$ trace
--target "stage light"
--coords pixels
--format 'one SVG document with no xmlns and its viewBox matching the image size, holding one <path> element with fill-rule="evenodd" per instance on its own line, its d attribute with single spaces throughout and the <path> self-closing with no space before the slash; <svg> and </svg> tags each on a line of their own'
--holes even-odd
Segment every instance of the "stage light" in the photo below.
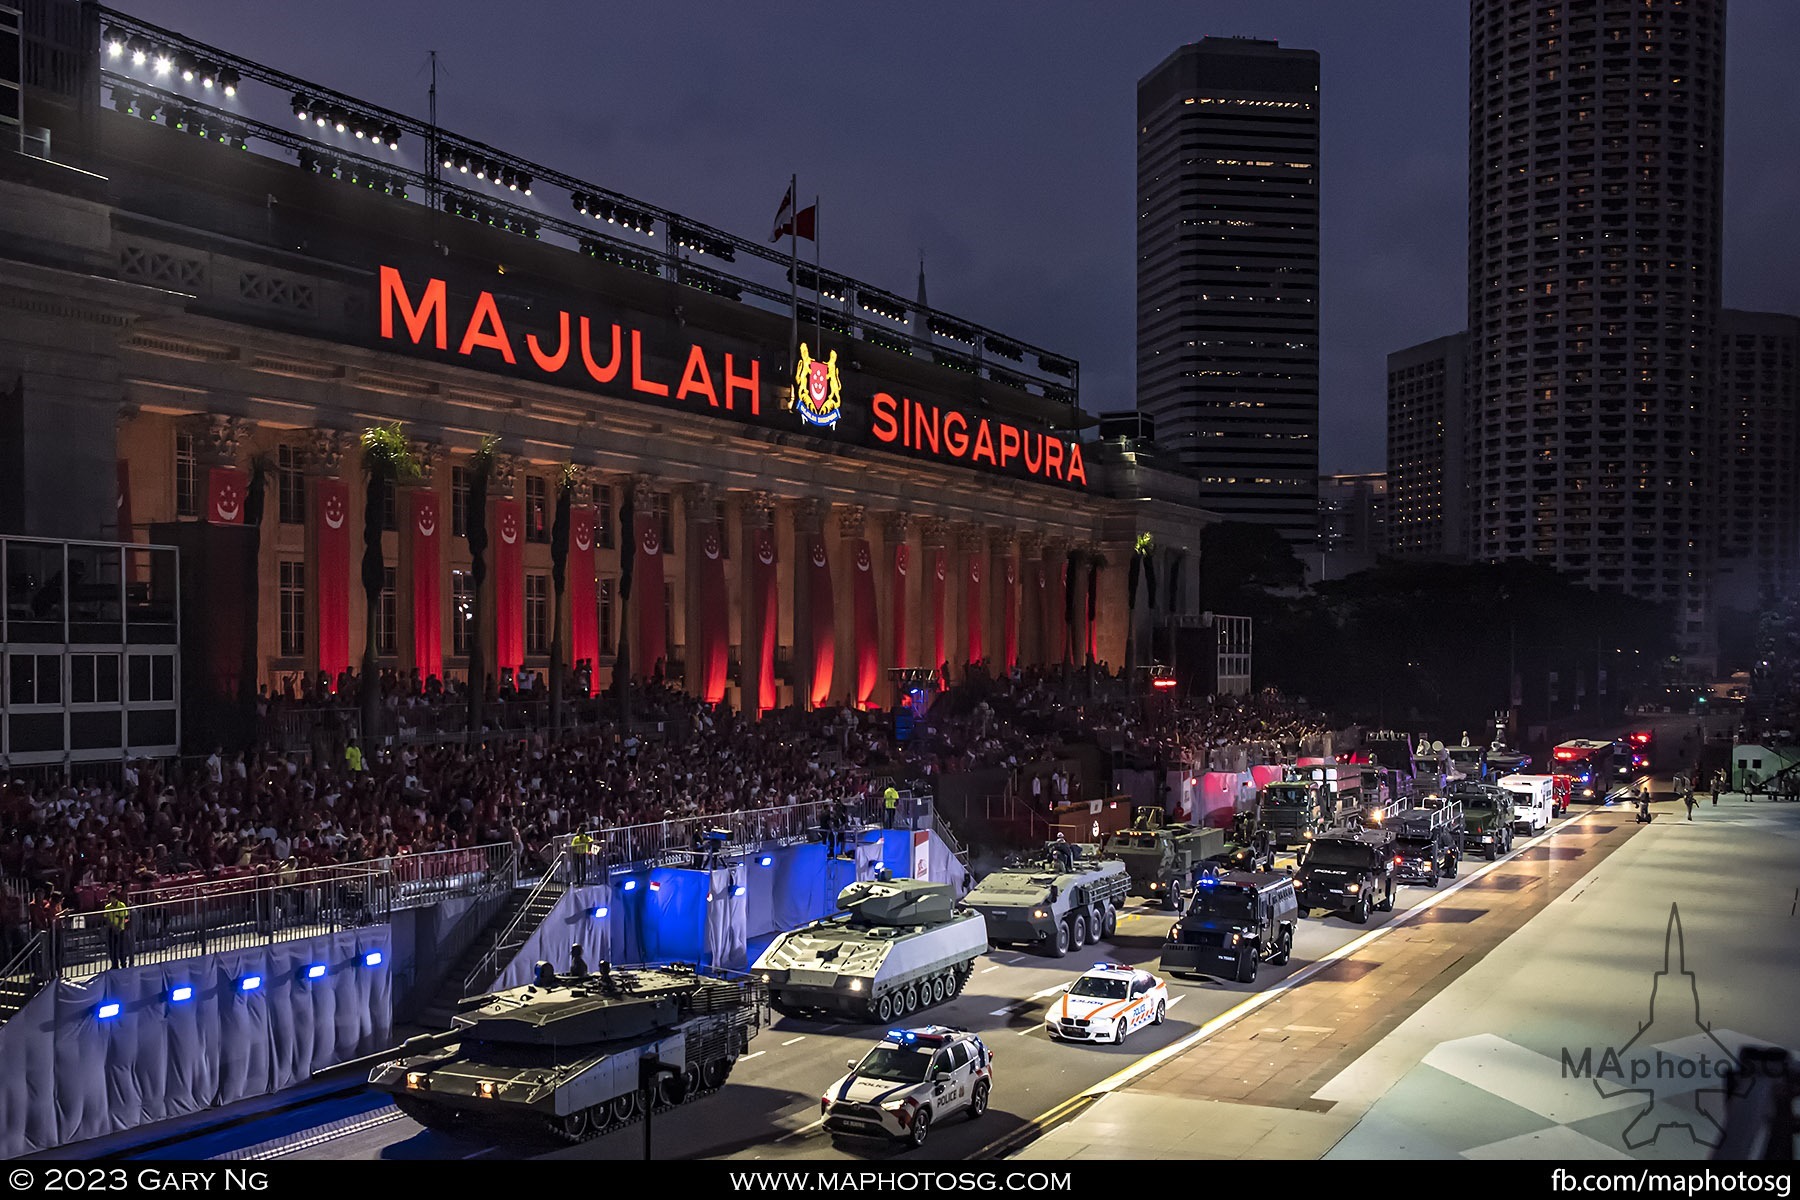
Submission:
<svg viewBox="0 0 1800 1200">
<path fill-rule="evenodd" d="M 475 168 L 474 173 L 477 179 L 485 181 L 488 177 L 488 165 L 486 161 L 487 160 L 475 160 Z"/>
<path fill-rule="evenodd" d="M 519 174 L 517 178 L 519 189 L 523 194 L 528 196 L 532 194 L 532 190 L 531 186 L 532 180 L 529 175 Z"/>
<path fill-rule="evenodd" d="M 303 122 L 311 119 L 312 102 L 310 98 L 301 93 L 295 93 L 291 99 L 292 109 L 297 119 Z"/>
<path fill-rule="evenodd" d="M 184 82 L 193 82 L 196 76 L 197 70 L 194 60 L 182 54 L 177 60 L 180 76 Z"/>
<path fill-rule="evenodd" d="M 122 1007 L 119 1002 L 107 1002 L 98 1006 L 96 1010 L 96 1017 L 101 1020 L 106 1020 L 114 1018 L 120 1014 Z"/>
<path fill-rule="evenodd" d="M 766 868 L 772 866 L 773 861 L 772 856 L 764 855 L 759 860 L 759 865 Z"/>
<path fill-rule="evenodd" d="M 628 880 L 623 883 L 623 890 L 627 892 L 635 890 L 637 886 L 637 880 Z"/>
<path fill-rule="evenodd" d="M 352 126 L 352 130 L 355 138 L 359 140 L 364 140 L 367 136 L 367 132 L 364 126 L 360 121 L 355 121 Z"/>
<path fill-rule="evenodd" d="M 460 172 L 465 174 L 470 173 L 472 163 L 469 156 L 465 155 L 459 159 L 457 166 Z"/>
<path fill-rule="evenodd" d="M 742 897 L 745 893 L 745 886 L 741 884 L 734 887 L 732 894 L 735 897 Z"/>
<path fill-rule="evenodd" d="M 585 193 L 576 192 L 571 194 L 571 205 L 582 215 L 590 215 L 589 199 Z"/>
<path fill-rule="evenodd" d="M 235 98 L 241 77 L 234 69 L 224 68 L 218 72 L 217 80 L 225 96 Z"/>
<path fill-rule="evenodd" d="M 145 64 L 149 51 L 149 45 L 140 39 L 132 38 L 126 43 L 126 49 L 129 53 L 134 66 L 141 66 Z"/>
<path fill-rule="evenodd" d="M 598 906 L 593 909 L 591 914 L 594 919 L 603 919 L 607 917 L 609 913 L 608 907 L 604 906 Z"/>
<path fill-rule="evenodd" d="M 323 978 L 327 972 L 327 968 L 325 964 L 311 964 L 305 968 L 305 979 L 312 980 Z"/>
<path fill-rule="evenodd" d="M 173 61 L 165 52 L 157 53 L 152 66 L 158 75 L 167 75 L 173 68 Z"/>
<path fill-rule="evenodd" d="M 171 1003 L 182 1003 L 191 1000 L 193 996 L 193 990 L 191 986 L 184 985 L 175 988 L 170 992 L 169 999 Z"/>
<path fill-rule="evenodd" d="M 341 134 L 347 131 L 347 115 L 340 110 L 337 112 L 333 123 L 336 132 Z"/>
<path fill-rule="evenodd" d="M 381 133 L 381 139 L 390 150 L 397 150 L 400 138 L 401 132 L 397 126 L 390 123 L 384 127 Z"/>
<path fill-rule="evenodd" d="M 126 39 L 122 33 L 116 29 L 109 28 L 105 33 L 103 39 L 106 46 L 108 57 L 116 59 L 122 57 L 124 52 Z"/>
<path fill-rule="evenodd" d="M 239 982 L 239 989 L 243 992 L 248 992 L 260 989 L 262 982 L 262 977 L 259 975 L 249 975 L 242 978 Z"/>
<path fill-rule="evenodd" d="M 375 967 L 381 965 L 384 960 L 382 952 L 377 950 L 366 953 L 363 958 L 364 965 L 371 967 Z"/>
</svg>

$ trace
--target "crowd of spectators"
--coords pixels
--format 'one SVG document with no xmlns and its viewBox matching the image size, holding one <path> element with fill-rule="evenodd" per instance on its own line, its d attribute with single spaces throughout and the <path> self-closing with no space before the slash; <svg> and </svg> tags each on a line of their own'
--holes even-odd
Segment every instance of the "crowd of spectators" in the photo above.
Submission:
<svg viewBox="0 0 1800 1200">
<path fill-rule="evenodd" d="M 323 755 L 272 749 L 163 763 L 130 762 L 106 782 L 12 780 L 0 793 L 0 920 L 9 941 L 23 936 L 35 902 L 58 898 L 92 907 L 118 889 L 140 893 L 173 876 L 292 870 L 510 841 L 524 863 L 546 860 L 553 842 L 576 831 L 668 821 L 694 824 L 711 815 L 826 801 L 863 819 L 880 820 L 878 783 L 948 773 L 997 768 L 1018 770 L 1054 760 L 1059 745 L 1087 740 L 1163 757 L 1199 754 L 1222 742 L 1306 737 L 1318 730 L 1316 720 L 1285 706 L 1229 700 L 1151 705 L 1098 671 L 1081 686 L 1045 671 L 994 675 L 977 665 L 914 720 L 907 740 L 898 742 L 893 716 L 836 708 L 779 711 L 754 722 L 655 682 L 634 690 L 632 724 L 625 728 L 615 711 L 553 739 L 541 732 L 487 741 L 404 742 L 378 750 L 352 741 Z M 392 706 L 460 704 L 454 690 L 390 679 L 383 685 Z M 351 695 L 355 679 L 337 681 Z"/>
</svg>

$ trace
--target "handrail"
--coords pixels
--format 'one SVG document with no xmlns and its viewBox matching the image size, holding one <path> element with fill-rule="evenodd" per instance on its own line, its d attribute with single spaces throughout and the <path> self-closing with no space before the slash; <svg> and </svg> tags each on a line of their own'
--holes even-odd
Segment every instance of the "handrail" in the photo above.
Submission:
<svg viewBox="0 0 1800 1200">
<path fill-rule="evenodd" d="M 516 952 L 525 942 L 521 937 L 515 945 L 512 940 L 536 902 L 550 894 L 553 884 L 557 895 L 568 889 L 559 882 L 567 864 L 567 850 L 560 849 L 551 864 L 527 896 L 524 902 L 495 940 L 494 944 L 463 979 L 463 996 L 475 994 L 494 980 L 503 968 L 500 958 L 503 952 Z M 478 985 L 476 979 L 485 981 Z"/>
<path fill-rule="evenodd" d="M 9 979 L 26 973 L 32 969 L 32 964 L 41 954 L 41 950 L 46 934 L 40 930 L 32 933 L 23 946 L 4 966 L 0 966 L 0 979 Z"/>
</svg>

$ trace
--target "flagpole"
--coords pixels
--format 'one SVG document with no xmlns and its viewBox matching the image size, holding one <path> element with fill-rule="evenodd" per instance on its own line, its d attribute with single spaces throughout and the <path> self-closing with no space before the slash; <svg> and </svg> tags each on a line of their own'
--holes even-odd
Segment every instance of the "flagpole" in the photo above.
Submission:
<svg viewBox="0 0 1800 1200">
<path fill-rule="evenodd" d="M 791 322 L 790 357 L 788 367 L 790 375 L 797 372 L 798 334 L 797 285 L 798 278 L 797 259 L 797 225 L 798 207 L 797 174 L 791 177 L 790 191 L 793 201 L 789 214 L 790 238 Z M 795 396 L 795 404 L 799 399 Z"/>
<path fill-rule="evenodd" d="M 814 216 L 815 270 L 815 350 L 823 354 L 822 339 L 822 321 L 823 287 L 820 263 L 819 224 L 819 198 L 816 194 L 813 208 Z"/>
</svg>

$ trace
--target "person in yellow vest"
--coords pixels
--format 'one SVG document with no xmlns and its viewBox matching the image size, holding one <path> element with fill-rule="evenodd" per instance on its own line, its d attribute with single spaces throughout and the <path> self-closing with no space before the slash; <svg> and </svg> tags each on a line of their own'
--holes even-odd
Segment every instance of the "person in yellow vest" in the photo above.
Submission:
<svg viewBox="0 0 1800 1200">
<path fill-rule="evenodd" d="M 346 766 L 349 771 L 359 773 L 365 769 L 364 754 L 357 741 L 353 738 L 346 747 L 345 756 Z"/>
<path fill-rule="evenodd" d="M 586 883 L 590 855 L 593 850 L 593 839 L 584 827 L 575 833 L 570 842 L 570 850 L 575 883 L 580 886 Z"/>
<path fill-rule="evenodd" d="M 884 808 L 883 819 L 885 829 L 893 829 L 899 797 L 897 789 L 890 784 L 883 792 L 883 804 Z"/>
<path fill-rule="evenodd" d="M 103 908 L 103 917 L 111 967 L 116 970 L 134 966 L 134 953 L 131 929 L 131 910 L 125 902 L 123 888 L 116 888 Z"/>
</svg>

